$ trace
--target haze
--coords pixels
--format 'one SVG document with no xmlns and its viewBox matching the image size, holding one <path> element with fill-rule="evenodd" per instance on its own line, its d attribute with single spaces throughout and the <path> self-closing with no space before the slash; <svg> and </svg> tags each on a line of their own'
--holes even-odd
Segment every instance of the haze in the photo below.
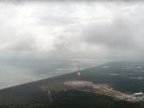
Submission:
<svg viewBox="0 0 144 108">
<path fill-rule="evenodd" d="M 14 80 L 15 78 L 18 79 L 24 78 L 21 83 L 25 82 L 25 81 L 29 76 L 29 79 L 33 80 L 31 73 L 32 69 L 34 74 L 39 73 L 39 76 L 42 72 L 47 73 L 41 69 L 46 68 L 52 60 L 58 60 L 60 61 L 64 59 L 76 60 L 76 62 L 81 62 L 77 59 L 89 59 L 92 61 L 93 65 L 83 65 L 86 66 L 92 66 L 97 64 L 96 61 L 100 61 L 107 60 L 105 61 L 120 60 L 133 60 L 137 61 L 142 60 L 143 62 L 144 52 L 144 29 L 144 13 L 143 15 L 144 7 L 144 2 L 85 2 L 87 1 L 81 2 L 70 1 L 68 2 L 57 2 L 59 1 L 51 2 L 39 2 L 17 1 L 13 2 L 0 2 L 0 55 L 1 65 L 3 69 L 0 73 L 4 81 L 12 81 L 18 82 L 20 80 Z M 13 76 L 18 75 L 19 71 L 21 72 L 20 76 L 15 77 L 14 76 L 12 80 L 8 79 L 4 79 L 8 76 L 13 75 Z M 37 72 L 35 68 L 36 66 L 41 67 Z M 36 63 L 38 65 L 29 65 Z M 3 72 L 7 72 L 5 76 Z M 8 72 L 12 70 L 12 73 Z M 8 71 L 4 70 L 7 69 Z M 70 72 L 71 70 L 67 71 Z"/>
</svg>

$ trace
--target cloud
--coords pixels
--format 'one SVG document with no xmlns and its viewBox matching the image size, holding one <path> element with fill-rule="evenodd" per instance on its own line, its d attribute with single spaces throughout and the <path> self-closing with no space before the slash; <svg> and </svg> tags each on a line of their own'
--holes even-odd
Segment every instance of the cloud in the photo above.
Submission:
<svg viewBox="0 0 144 108">
<path fill-rule="evenodd" d="M 130 49 L 134 47 L 135 45 L 134 37 L 133 35 L 133 31 L 131 29 L 131 24 L 128 23 L 128 21 L 124 21 L 120 19 L 115 19 L 114 21 L 109 23 L 103 24 L 89 24 L 84 31 L 84 33 L 82 35 L 87 43 L 92 44 L 99 45 L 112 49 L 127 49 L 131 48 Z"/>
<path fill-rule="evenodd" d="M 138 54 L 142 53 L 142 50 L 144 47 L 142 35 L 144 34 L 143 29 L 144 26 L 143 21 L 144 16 L 141 14 L 143 10 L 143 4 L 138 3 L 134 4 L 135 3 L 105 2 L 69 2 L 22 2 L 20 3 L 0 3 L 0 52 L 3 53 L 10 54 L 14 52 L 14 55 L 22 54 L 28 56 L 28 55 L 33 57 L 33 54 L 45 57 L 51 56 L 67 57 L 65 56 L 76 57 L 93 57 L 93 58 L 102 56 L 103 57 L 112 56 L 111 53 L 115 53 L 116 56 L 120 53 L 126 56 L 129 54 L 136 52 Z"/>
<path fill-rule="evenodd" d="M 16 40 L 15 42 L 6 48 L 5 49 L 9 51 L 16 52 L 31 52 L 35 50 L 36 48 L 36 46 L 35 39 L 31 38 L 32 39 L 28 38 L 24 38 L 22 39 Z"/>
</svg>

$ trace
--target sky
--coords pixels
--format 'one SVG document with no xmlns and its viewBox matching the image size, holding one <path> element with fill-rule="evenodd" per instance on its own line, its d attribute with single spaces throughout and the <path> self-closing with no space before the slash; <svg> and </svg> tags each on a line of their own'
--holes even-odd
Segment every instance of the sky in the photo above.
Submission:
<svg viewBox="0 0 144 108">
<path fill-rule="evenodd" d="M 72 1 L 68 2 L 60 1 L 49 2 L 43 1 L 44 2 L 36 1 L 32 2 L 26 1 L 17 1 L 13 2 L 0 2 L 0 58 L 15 58 L 19 57 L 30 58 L 36 57 L 37 58 L 82 58 L 103 59 L 126 60 L 143 60 L 144 54 L 144 29 L 144 2 L 111 2 L 113 1 L 105 2 L 100 2 L 92 1 L 88 2 L 86 1 L 80 2 Z"/>
</svg>

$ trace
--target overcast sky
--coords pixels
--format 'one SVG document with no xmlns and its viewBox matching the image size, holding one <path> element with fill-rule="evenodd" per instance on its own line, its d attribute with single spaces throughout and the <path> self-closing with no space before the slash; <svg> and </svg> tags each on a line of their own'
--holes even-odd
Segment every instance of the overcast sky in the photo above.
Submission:
<svg viewBox="0 0 144 108">
<path fill-rule="evenodd" d="M 99 58 L 122 59 L 143 59 L 144 55 L 144 2 L 73 2 L 58 2 L 57 1 L 53 2 L 0 2 L 0 57 L 15 57 L 19 56 L 30 57 L 66 57 L 95 58 L 95 59 Z"/>
</svg>

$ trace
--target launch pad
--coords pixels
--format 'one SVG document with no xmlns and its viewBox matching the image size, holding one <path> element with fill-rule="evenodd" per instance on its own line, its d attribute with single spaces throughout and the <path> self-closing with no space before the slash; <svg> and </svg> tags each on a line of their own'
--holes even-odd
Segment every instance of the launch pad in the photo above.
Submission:
<svg viewBox="0 0 144 108">
<path fill-rule="evenodd" d="M 93 85 L 93 83 L 88 81 L 68 81 L 64 82 L 65 85 L 75 87 L 92 87 Z"/>
</svg>

